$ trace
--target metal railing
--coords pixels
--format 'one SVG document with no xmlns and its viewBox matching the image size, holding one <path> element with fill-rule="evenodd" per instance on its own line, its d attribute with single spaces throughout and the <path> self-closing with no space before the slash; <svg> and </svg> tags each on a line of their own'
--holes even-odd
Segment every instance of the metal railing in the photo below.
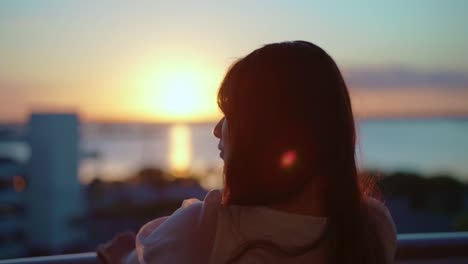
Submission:
<svg viewBox="0 0 468 264">
<path fill-rule="evenodd" d="M 410 234 L 402 234 L 398 235 L 398 247 L 396 255 L 396 263 L 403 264 L 418 264 L 422 263 L 429 264 L 435 263 L 440 264 L 451 263 L 449 264 L 468 263 L 468 232 L 455 232 L 451 233 L 432 233 Z"/>
<path fill-rule="evenodd" d="M 468 263 L 468 232 L 457 232 L 455 233 L 434 233 L 412 234 L 402 234 L 398 235 L 398 246 L 395 263 L 400 264 L 449 264 Z M 86 253 L 49 256 L 4 260 L 0 260 L 0 264 L 79 264 L 99 264 L 96 253 L 92 252 Z"/>
<path fill-rule="evenodd" d="M 95 252 L 90 252 L 88 253 L 71 254 L 61 255 L 47 256 L 37 257 L 23 258 L 4 260 L 0 260 L 0 264 L 60 264 L 98 264 L 100 263 Z"/>
</svg>

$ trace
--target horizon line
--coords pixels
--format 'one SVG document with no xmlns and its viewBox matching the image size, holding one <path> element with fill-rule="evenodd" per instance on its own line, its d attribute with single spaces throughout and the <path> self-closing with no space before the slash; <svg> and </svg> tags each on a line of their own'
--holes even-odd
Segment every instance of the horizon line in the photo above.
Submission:
<svg viewBox="0 0 468 264">
<path fill-rule="evenodd" d="M 360 115 L 355 114 L 355 120 L 358 121 L 386 120 L 390 121 L 395 120 L 438 120 L 443 119 L 464 120 L 468 120 L 468 112 L 466 113 L 452 113 L 430 114 L 419 113 L 411 114 L 388 114 Z M 154 120 L 154 121 L 139 119 L 124 119 L 100 118 L 80 119 L 80 123 L 85 124 L 124 124 L 147 125 L 162 125 L 185 124 L 189 125 L 202 124 L 211 124 L 217 122 L 219 119 L 193 120 Z M 27 119 L 22 121 L 18 120 L 8 120 L 0 121 L 0 125 L 22 125 L 27 124 Z M 50 114 L 61 114 L 59 112 Z M 76 116 L 80 117 L 78 111 Z M 73 113 L 67 112 L 68 115 Z"/>
</svg>

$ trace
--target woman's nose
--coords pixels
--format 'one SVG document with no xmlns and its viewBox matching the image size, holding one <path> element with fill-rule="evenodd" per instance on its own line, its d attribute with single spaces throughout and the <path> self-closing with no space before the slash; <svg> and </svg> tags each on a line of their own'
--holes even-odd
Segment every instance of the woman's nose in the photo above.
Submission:
<svg viewBox="0 0 468 264">
<path fill-rule="evenodd" d="M 222 124 L 224 118 L 222 118 L 215 126 L 213 130 L 213 135 L 218 138 L 221 138 L 221 134 Z"/>
</svg>

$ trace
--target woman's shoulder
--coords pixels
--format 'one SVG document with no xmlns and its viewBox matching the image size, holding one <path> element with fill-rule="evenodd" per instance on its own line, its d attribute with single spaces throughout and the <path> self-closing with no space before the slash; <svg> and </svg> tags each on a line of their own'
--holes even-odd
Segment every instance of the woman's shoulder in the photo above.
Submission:
<svg viewBox="0 0 468 264">
<path fill-rule="evenodd" d="M 367 197 L 364 199 L 364 203 L 366 206 L 370 216 L 373 219 L 379 224 L 388 228 L 385 229 L 387 229 L 393 233 L 396 234 L 396 230 L 395 225 L 393 221 L 393 219 L 387 207 L 383 202 L 371 197 Z"/>
<path fill-rule="evenodd" d="M 159 218 L 148 223 L 142 227 L 139 233 L 145 233 L 150 235 L 157 231 L 160 233 L 172 232 L 172 229 L 177 229 L 179 234 L 184 232 L 182 231 L 195 231 L 203 222 L 212 220 L 212 218 L 216 217 L 216 210 L 221 204 L 221 192 L 218 190 L 211 190 L 205 197 L 203 201 L 193 198 L 184 200 L 180 208 L 177 209 L 172 215 L 163 218 Z M 149 234 L 148 231 L 152 231 Z"/>
<path fill-rule="evenodd" d="M 373 221 L 374 225 L 379 236 L 383 241 L 384 248 L 388 259 L 392 259 L 396 252 L 397 240 L 397 232 L 395 224 L 389 210 L 386 205 L 382 202 L 376 199 L 368 197 L 364 200 L 364 202 L 367 208 L 368 214 L 371 221 Z"/>
<path fill-rule="evenodd" d="M 192 263 L 197 263 L 196 259 L 200 259 L 204 257 L 211 248 L 211 242 L 215 234 L 217 215 L 217 210 L 221 204 L 221 192 L 218 190 L 213 190 L 206 195 L 203 201 L 196 199 L 192 199 L 184 200 L 181 207 L 174 212 L 171 216 L 164 218 L 159 218 L 148 223 L 139 230 L 136 239 L 136 252 L 141 263 L 150 263 L 167 260 L 172 262 L 179 257 L 175 256 L 192 259 Z M 179 250 L 184 250 L 184 254 L 178 254 Z M 186 261 L 180 259 L 180 263 Z"/>
<path fill-rule="evenodd" d="M 213 190 L 207 193 L 203 201 L 193 198 L 184 200 L 180 208 L 175 211 L 168 219 L 168 223 L 185 223 L 189 226 L 197 225 L 206 220 L 209 220 L 210 217 L 216 216 L 215 212 L 220 205 L 221 207 L 221 202 L 222 196 L 220 190 Z"/>
</svg>

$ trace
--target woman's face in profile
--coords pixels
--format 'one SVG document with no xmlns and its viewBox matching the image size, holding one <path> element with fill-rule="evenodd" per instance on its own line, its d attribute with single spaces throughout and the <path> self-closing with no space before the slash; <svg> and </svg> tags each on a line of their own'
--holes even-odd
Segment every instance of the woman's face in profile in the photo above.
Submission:
<svg viewBox="0 0 468 264">
<path fill-rule="evenodd" d="M 225 117 L 223 117 L 215 126 L 213 132 L 214 136 L 220 139 L 219 143 L 218 144 L 218 148 L 221 152 L 220 153 L 220 157 L 225 161 L 226 161 L 229 153 L 229 144 L 228 127 L 228 123 Z"/>
</svg>

